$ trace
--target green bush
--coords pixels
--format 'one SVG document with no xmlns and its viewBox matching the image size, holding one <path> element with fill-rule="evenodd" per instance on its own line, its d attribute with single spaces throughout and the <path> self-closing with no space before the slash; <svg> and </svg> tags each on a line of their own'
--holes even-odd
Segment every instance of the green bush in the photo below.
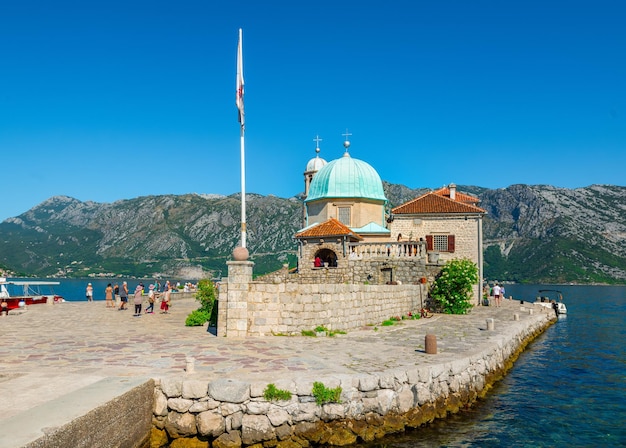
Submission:
<svg viewBox="0 0 626 448">
<path fill-rule="evenodd" d="M 217 310 L 215 306 L 216 298 L 216 291 L 213 282 L 209 279 L 201 279 L 197 285 L 196 300 L 200 302 L 200 308 L 192 313 L 187 317 L 186 324 L 188 326 L 193 326 L 202 325 L 209 320 L 213 325 L 217 325 Z M 200 323 L 195 323 L 200 321 L 206 314 L 206 318 Z"/>
<path fill-rule="evenodd" d="M 280 400 L 290 400 L 292 395 L 289 391 L 281 389 L 276 388 L 276 386 L 272 383 L 268 384 L 264 391 L 264 398 L 269 401 Z"/>
<path fill-rule="evenodd" d="M 443 267 L 440 273 L 434 281 L 430 291 L 430 296 L 434 300 L 441 311 L 447 314 L 466 314 L 468 310 L 472 307 L 471 301 L 473 296 L 473 286 L 477 284 L 478 280 L 478 269 L 475 263 L 468 259 L 454 259 L 448 261 Z"/>
<path fill-rule="evenodd" d="M 186 326 L 201 326 L 205 324 L 210 318 L 210 314 L 203 310 L 193 310 L 187 317 L 185 323 Z"/>
<path fill-rule="evenodd" d="M 314 382 L 312 392 L 312 394 L 315 398 L 318 405 L 332 402 L 336 403 L 340 403 L 340 397 L 343 388 L 339 387 L 332 389 L 327 388 L 323 383 L 319 382 Z"/>
</svg>

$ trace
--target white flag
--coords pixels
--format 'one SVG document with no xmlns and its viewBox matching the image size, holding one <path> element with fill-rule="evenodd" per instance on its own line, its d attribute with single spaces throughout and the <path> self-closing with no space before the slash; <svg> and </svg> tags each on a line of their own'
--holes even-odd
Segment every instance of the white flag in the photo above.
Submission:
<svg viewBox="0 0 626 448">
<path fill-rule="evenodd" d="M 236 105 L 238 109 L 239 121 L 241 125 L 242 131 L 245 127 L 244 102 L 244 85 L 243 70 L 242 47 L 242 31 L 243 30 L 239 29 L 238 55 L 237 56 L 237 79 L 236 83 L 237 87 L 236 96 Z"/>
</svg>

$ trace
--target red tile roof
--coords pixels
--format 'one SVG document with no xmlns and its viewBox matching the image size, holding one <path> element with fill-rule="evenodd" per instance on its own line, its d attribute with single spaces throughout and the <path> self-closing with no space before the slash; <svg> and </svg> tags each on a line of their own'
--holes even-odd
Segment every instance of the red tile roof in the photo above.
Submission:
<svg viewBox="0 0 626 448">
<path fill-rule="evenodd" d="M 397 207 L 391 210 L 393 214 L 451 214 L 486 213 L 485 210 L 475 205 L 466 203 L 465 201 L 453 200 L 443 195 L 437 193 L 442 190 L 438 190 L 438 192 L 430 192 Z M 455 197 L 459 198 L 459 192 Z"/>
<path fill-rule="evenodd" d="M 349 236 L 357 240 L 362 240 L 363 238 L 335 218 L 331 218 L 322 223 L 315 224 L 308 228 L 303 230 L 295 235 L 296 238 L 307 238 L 326 237 L 345 236 Z"/>
<path fill-rule="evenodd" d="M 461 202 L 468 203 L 476 205 L 480 202 L 479 198 L 465 193 L 459 192 L 458 189 L 455 193 L 455 200 Z M 450 191 L 449 187 L 442 187 L 442 188 L 433 192 L 435 194 L 446 197 L 450 198 Z"/>
</svg>

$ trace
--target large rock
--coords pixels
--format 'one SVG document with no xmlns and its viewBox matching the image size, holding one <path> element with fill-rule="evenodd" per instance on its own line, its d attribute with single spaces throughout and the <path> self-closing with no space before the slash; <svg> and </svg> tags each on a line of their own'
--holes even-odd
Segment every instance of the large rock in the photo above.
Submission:
<svg viewBox="0 0 626 448">
<path fill-rule="evenodd" d="M 219 401 L 234 403 L 242 403 L 250 398 L 250 383 L 227 379 L 219 379 L 209 383 L 209 393 L 212 398 Z"/>
<path fill-rule="evenodd" d="M 291 418 L 288 412 L 282 409 L 273 408 L 267 412 L 267 416 L 273 426 L 277 427 L 282 425 L 286 423 L 291 423 Z"/>
<path fill-rule="evenodd" d="M 177 439 L 173 440 L 169 446 L 169 448 L 209 448 L 210 445 L 208 441 L 202 441 L 194 437 L 192 438 L 185 438 Z"/>
<path fill-rule="evenodd" d="M 249 445 L 275 439 L 276 435 L 273 427 L 267 417 L 262 415 L 244 415 L 242 422 L 242 440 L 245 445 Z"/>
<path fill-rule="evenodd" d="M 225 418 L 220 414 L 210 411 L 200 413 L 196 417 L 196 423 L 199 434 L 203 436 L 209 436 L 214 438 L 219 436 L 225 432 Z"/>
<path fill-rule="evenodd" d="M 176 438 L 197 435 L 196 420 L 192 414 L 186 413 L 179 413 L 174 411 L 170 411 L 165 422 L 165 429 L 171 437 Z"/>
<path fill-rule="evenodd" d="M 212 443 L 212 448 L 239 448 L 242 446 L 242 442 L 241 435 L 239 431 L 234 431 L 229 433 L 225 433 L 221 435 L 216 439 Z"/>
<path fill-rule="evenodd" d="M 171 398 L 167 401 L 167 405 L 170 409 L 180 413 L 184 413 L 188 411 L 193 404 L 193 400 L 190 400 L 182 398 Z"/>
<path fill-rule="evenodd" d="M 207 382 L 203 381 L 195 380 L 187 380 L 182 383 L 182 397 L 188 399 L 196 399 L 206 397 L 208 388 Z"/>
<path fill-rule="evenodd" d="M 354 444 L 357 440 L 357 436 L 348 428 L 343 427 L 339 428 L 333 429 L 332 433 L 330 437 L 327 441 L 328 445 L 337 446 L 345 446 Z"/>
<path fill-rule="evenodd" d="M 154 408 L 153 413 L 157 416 L 167 416 L 168 410 L 167 401 L 167 397 L 159 390 L 155 388 L 154 395 Z"/>
<path fill-rule="evenodd" d="M 161 380 L 161 389 L 168 398 L 179 397 L 182 395 L 182 379 L 178 378 L 167 378 Z"/>
<path fill-rule="evenodd" d="M 161 430 L 153 427 L 150 434 L 150 448 L 158 448 L 165 447 L 169 444 L 169 440 L 167 434 L 165 430 Z"/>
<path fill-rule="evenodd" d="M 396 404 L 399 413 L 406 413 L 415 406 L 415 399 L 413 391 L 407 386 L 403 386 L 401 390 L 397 393 Z"/>
</svg>

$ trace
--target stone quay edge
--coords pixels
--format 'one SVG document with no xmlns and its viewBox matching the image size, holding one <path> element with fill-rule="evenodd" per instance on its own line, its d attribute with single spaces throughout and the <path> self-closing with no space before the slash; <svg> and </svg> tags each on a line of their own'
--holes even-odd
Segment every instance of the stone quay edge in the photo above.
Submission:
<svg viewBox="0 0 626 448">
<path fill-rule="evenodd" d="M 134 317 L 132 310 L 106 309 L 104 302 L 68 302 L 55 306 L 33 305 L 24 315 L 0 317 L 0 336 L 3 342 L 0 352 L 1 423 L 5 429 L 0 446 L 27 446 L 11 444 L 25 429 L 9 424 L 17 419 L 25 423 L 34 440 L 51 436 L 45 415 L 30 423 L 28 417 L 42 406 L 48 406 L 74 393 L 75 407 L 79 407 L 80 391 L 113 379 L 147 379 L 153 383 L 151 446 L 272 446 L 287 447 L 347 444 L 375 439 L 389 433 L 417 427 L 472 403 L 506 372 L 523 347 L 555 320 L 554 313 L 541 307 L 506 299 L 501 307 L 476 307 L 466 316 L 436 315 L 430 319 L 404 320 L 388 328 L 377 323 L 334 337 L 314 337 L 218 338 L 207 331 L 207 327 L 184 327 L 185 317 L 199 305 L 194 299 L 175 299 L 169 314 L 156 313 Z M 311 391 L 314 382 L 321 382 L 329 388 L 342 387 L 341 402 L 317 405 Z M 266 401 L 262 393 L 269 383 L 292 393 L 292 399 L 284 401 Z M 423 343 L 427 334 L 437 337 L 437 354 L 427 354 Z M 72 415 L 67 422 L 54 421 L 55 428 L 71 425 Z M 487 319 L 493 319 L 493 330 L 489 329 Z"/>
</svg>

